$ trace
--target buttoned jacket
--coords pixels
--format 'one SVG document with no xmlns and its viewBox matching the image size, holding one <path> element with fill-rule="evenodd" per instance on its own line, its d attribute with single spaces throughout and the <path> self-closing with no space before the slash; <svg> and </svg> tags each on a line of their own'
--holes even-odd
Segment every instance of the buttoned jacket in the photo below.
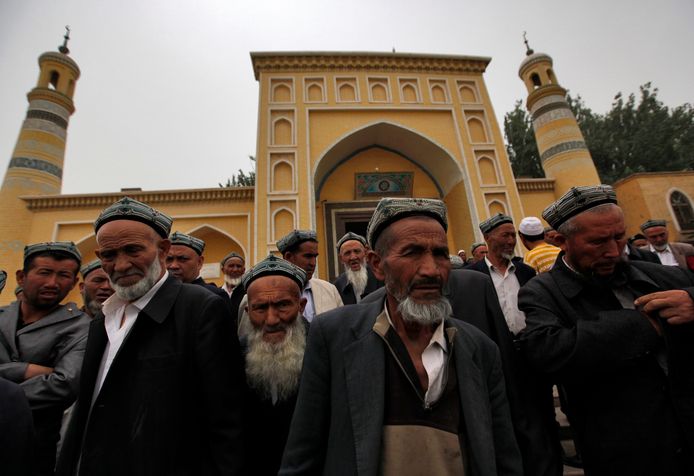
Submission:
<svg viewBox="0 0 694 476">
<path fill-rule="evenodd" d="M 373 329 L 376 319 L 383 312 L 384 300 L 369 303 L 346 306 L 324 314 L 313 321 L 309 332 L 298 398 L 290 433 L 279 474 L 375 475 L 379 472 L 385 404 L 385 352 L 383 340 Z M 493 342 L 472 326 L 453 319 L 446 319 L 447 330 L 454 333 L 453 352 L 459 385 L 460 407 L 464 416 L 465 432 L 468 436 L 471 474 L 476 476 L 522 474 L 522 465 L 511 422 L 498 349 Z"/>
<path fill-rule="evenodd" d="M 16 301 L 0 309 L 0 376 L 19 384 L 25 392 L 32 410 L 49 409 L 65 410 L 75 399 L 77 394 L 81 367 L 87 340 L 87 334 L 90 320 L 87 315 L 80 310 L 76 304 L 71 302 L 60 306 L 51 313 L 36 321 L 17 330 L 20 302 Z M 45 366 L 54 369 L 51 373 L 24 380 L 24 374 L 29 363 Z"/>
</svg>

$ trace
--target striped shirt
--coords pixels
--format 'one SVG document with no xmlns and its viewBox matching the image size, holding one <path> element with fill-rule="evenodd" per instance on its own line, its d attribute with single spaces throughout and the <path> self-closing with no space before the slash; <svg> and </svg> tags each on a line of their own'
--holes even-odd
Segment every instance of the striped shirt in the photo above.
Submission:
<svg viewBox="0 0 694 476">
<path fill-rule="evenodd" d="M 557 247 L 546 243 L 542 243 L 526 253 L 524 257 L 524 263 L 532 267 L 539 274 L 550 270 L 553 266 L 556 260 L 557 256 L 561 250 Z"/>
</svg>

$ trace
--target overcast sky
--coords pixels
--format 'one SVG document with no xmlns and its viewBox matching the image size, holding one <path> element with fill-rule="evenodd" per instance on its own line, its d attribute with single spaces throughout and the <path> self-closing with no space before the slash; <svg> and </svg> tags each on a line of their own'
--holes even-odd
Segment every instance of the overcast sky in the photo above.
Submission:
<svg viewBox="0 0 694 476">
<path fill-rule="evenodd" d="M 72 28 L 71 55 L 83 71 L 75 92 L 76 112 L 70 121 L 62 193 L 113 192 L 125 187 L 141 187 L 145 190 L 214 187 L 242 169 L 252 168 L 247 156 L 256 154 L 258 86 L 253 76 L 249 51 L 309 50 L 407 52 L 488 56 L 493 59 L 484 77 L 499 121 L 526 92 L 516 73 L 525 53 L 521 34 L 526 30 L 532 47 L 553 57 L 558 81 L 574 94 L 580 94 L 595 112 L 607 111 L 616 92 L 638 92 L 638 86 L 650 80 L 661 91 L 659 96 L 669 107 L 694 102 L 694 27 L 694 1 L 586 0 L 569 2 L 557 0 L 494 1 L 442 0 L 259 0 L 242 2 L 233 0 L 0 0 L 0 167 L 4 174 L 26 111 L 26 93 L 35 86 L 38 76 L 37 57 L 45 51 L 54 51 L 61 42 L 65 24 Z"/>
</svg>

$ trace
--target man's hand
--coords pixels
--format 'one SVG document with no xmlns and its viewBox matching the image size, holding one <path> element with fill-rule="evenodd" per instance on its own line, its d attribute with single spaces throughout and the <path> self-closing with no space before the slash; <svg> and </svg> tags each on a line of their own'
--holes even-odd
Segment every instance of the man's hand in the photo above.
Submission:
<svg viewBox="0 0 694 476">
<path fill-rule="evenodd" d="M 30 362 L 27 366 L 24 376 L 24 380 L 27 380 L 33 377 L 41 375 L 46 375 L 52 373 L 54 369 L 53 368 L 40 365 L 36 364 L 31 364 Z"/>
<path fill-rule="evenodd" d="M 649 294 L 642 296 L 635 300 L 634 304 L 645 313 L 649 315 L 658 315 L 661 319 L 666 319 L 669 324 L 676 325 L 694 322 L 694 302 L 688 293 L 683 290 L 668 290 Z"/>
</svg>

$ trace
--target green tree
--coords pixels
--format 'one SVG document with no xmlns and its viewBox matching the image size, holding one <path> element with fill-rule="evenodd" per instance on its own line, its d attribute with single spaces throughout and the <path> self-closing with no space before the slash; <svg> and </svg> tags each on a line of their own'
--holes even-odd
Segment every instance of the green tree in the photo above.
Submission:
<svg viewBox="0 0 694 476">
<path fill-rule="evenodd" d="M 504 130 L 507 144 L 506 147 L 508 156 L 515 176 L 519 178 L 536 178 L 543 177 L 544 173 L 542 168 L 530 117 L 526 112 L 521 101 L 517 101 L 513 110 L 505 115 L 504 120 Z"/>
<path fill-rule="evenodd" d="M 224 188 L 229 187 L 255 186 L 256 174 L 255 170 L 252 170 L 247 173 L 242 170 L 243 169 L 238 169 L 238 173 L 234 176 L 227 180 L 226 184 L 219 183 L 219 187 Z M 255 157 L 249 155 L 249 158 L 253 164 L 253 169 L 255 169 Z"/>
</svg>

